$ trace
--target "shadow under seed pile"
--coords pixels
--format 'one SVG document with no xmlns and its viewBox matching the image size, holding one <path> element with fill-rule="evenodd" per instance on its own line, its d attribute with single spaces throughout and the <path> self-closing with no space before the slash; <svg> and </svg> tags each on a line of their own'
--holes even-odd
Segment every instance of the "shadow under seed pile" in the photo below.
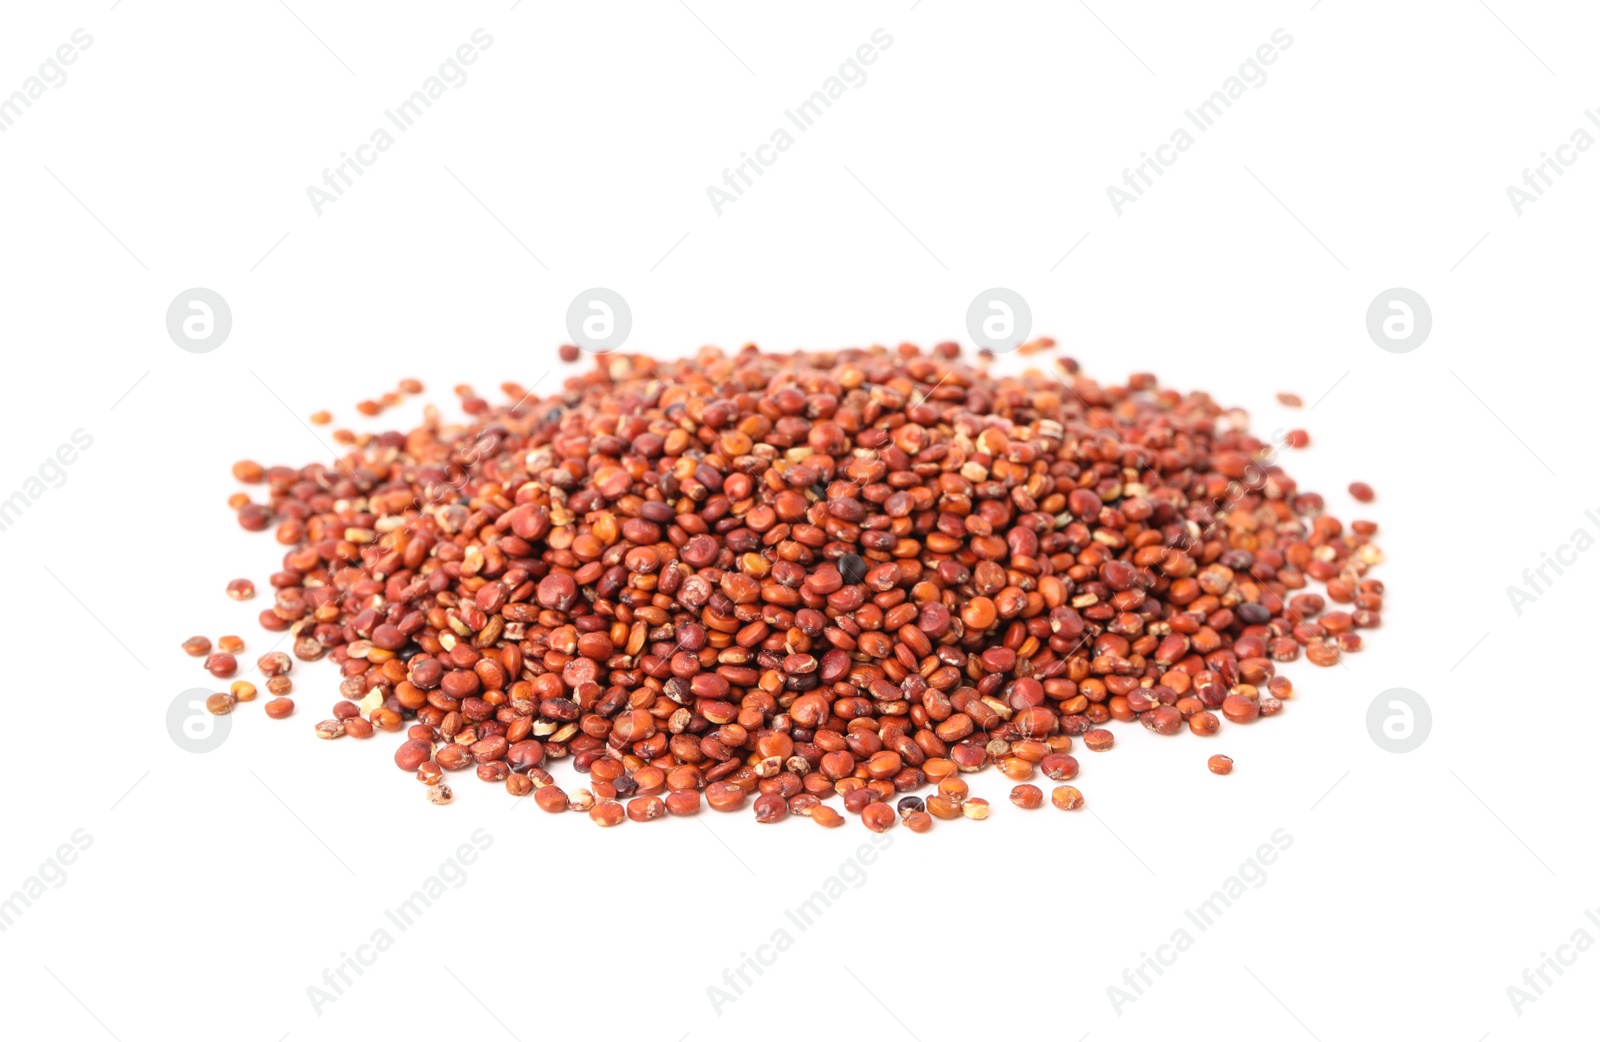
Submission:
<svg viewBox="0 0 1600 1042">
<path fill-rule="evenodd" d="M 1331 666 L 1380 620 L 1382 584 L 1364 575 L 1380 558 L 1369 521 L 1346 528 L 1272 462 L 1275 452 L 1204 394 L 1163 390 L 1149 374 L 1101 387 L 1063 359 L 1064 373 L 998 377 L 957 361 L 954 344 L 924 355 L 909 347 L 785 355 L 707 350 L 684 362 L 611 354 L 543 400 L 510 385 L 500 407 L 459 388 L 470 422 L 446 425 L 432 408 L 418 430 L 366 435 L 334 466 L 234 468 L 269 488 L 265 503 L 239 502 L 238 522 L 288 546 L 262 625 L 291 634 L 296 659 L 330 658 L 343 673 L 342 700 L 315 731 L 324 738 L 408 730 L 394 762 L 428 784 L 433 802 L 450 802 L 447 774 L 467 768 L 550 811 L 583 810 L 602 826 L 746 805 L 765 823 L 798 813 L 830 828 L 844 822 L 832 798 L 874 830 L 990 813 L 958 776 L 993 764 L 1011 781 L 1075 778 L 1074 739 L 1096 752 L 1114 744 L 1109 721 L 1137 721 L 1157 733 L 1206 735 L 1279 712 L 1292 689 L 1274 665 L 1300 657 Z M 564 758 L 590 782 L 569 796 L 544 768 Z M 1026 810 L 1044 805 L 1038 787 L 1019 783 L 1009 802 Z M 1051 806 L 1075 810 L 1084 796 L 1065 784 L 1051 792 Z M 1215 755 L 1209 769 L 1225 774 L 1233 761 Z M 889 802 L 933 783 L 931 796 Z"/>
</svg>

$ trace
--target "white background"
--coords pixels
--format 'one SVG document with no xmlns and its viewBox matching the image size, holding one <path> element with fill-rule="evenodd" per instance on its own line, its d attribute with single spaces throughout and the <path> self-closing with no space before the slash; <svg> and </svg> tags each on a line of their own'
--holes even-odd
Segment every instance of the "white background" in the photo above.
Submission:
<svg viewBox="0 0 1600 1042">
<path fill-rule="evenodd" d="M 9 9 L 0 41 L 0 95 L 14 90 L 80 26 L 94 43 L 0 138 L 6 372 L 0 498 L 14 492 L 79 427 L 94 443 L 0 540 L 10 641 L 0 896 L 22 885 L 79 828 L 93 843 L 0 938 L 0 988 L 9 1036 L 140 1039 L 422 1037 L 790 1038 L 821 1031 L 928 1040 L 1021 1032 L 1048 1038 L 1552 1039 L 1591 1034 L 1600 954 L 1588 952 L 1519 1016 L 1506 991 L 1600 907 L 1590 812 L 1594 553 L 1517 615 L 1505 592 L 1600 507 L 1593 481 L 1592 244 L 1600 160 L 1587 153 L 1519 217 L 1505 191 L 1580 126 L 1596 95 L 1593 12 L 1574 4 L 1307 2 L 1296 4 L 897 4 L 547 3 L 222 4 L 127 1 Z M 454 383 L 557 382 L 567 302 L 592 284 L 620 290 L 635 315 L 630 347 L 669 354 L 751 340 L 773 349 L 960 338 L 973 294 L 1006 285 L 1030 300 L 1036 326 L 1108 383 L 1144 369 L 1250 410 L 1260 432 L 1303 423 L 1315 442 L 1285 463 L 1339 515 L 1379 520 L 1388 593 L 1383 627 L 1342 668 L 1286 667 L 1297 693 L 1282 716 L 1205 741 L 1121 728 L 1114 752 L 1082 755 L 1086 812 L 1016 811 L 993 773 L 978 780 L 995 816 L 893 838 L 864 879 L 804 934 L 783 917 L 852 857 L 868 832 L 711 815 L 602 832 L 576 813 L 554 819 L 466 776 L 446 809 L 390 765 L 393 737 L 323 744 L 310 731 L 336 697 L 330 668 L 295 667 L 297 716 L 280 724 L 243 705 L 222 748 L 195 756 L 168 739 L 164 713 L 177 692 L 211 681 L 177 646 L 192 633 L 245 635 L 250 664 L 269 642 L 223 584 L 271 572 L 282 548 L 236 528 L 225 505 L 235 458 L 297 464 L 332 456 L 300 420 L 323 407 L 354 423 L 354 403 L 415 375 L 443 402 Z M 305 192 L 481 26 L 494 41 L 453 89 L 319 218 Z M 1294 37 L 1268 74 L 1119 218 L 1105 192 L 1280 27 Z M 894 40 L 854 88 L 719 217 L 704 193 L 881 26 Z M 466 877 L 320 1013 L 306 993 L 480 827 L 493 839 Z M 1279 828 L 1294 843 L 1136 1002 L 1115 1008 L 1107 992 Z M 217 290 L 234 312 L 231 337 L 209 355 L 180 352 L 164 330 L 168 302 L 193 285 Z M 1415 753 L 1389 754 L 1367 735 L 1367 706 L 1390 687 L 1415 689 L 1432 705 L 1433 733 Z M 1422 293 L 1435 322 L 1420 350 L 1386 354 L 1365 333 L 1368 303 L 1393 285 Z M 795 941 L 738 1001 L 715 1010 L 706 989 L 785 926 Z M 1342 490 L 1360 478 L 1380 500 L 1359 511 Z M 1297 414 L 1276 405 L 1279 389 L 1320 403 Z M 1217 750 L 1238 761 L 1228 779 L 1203 769 Z"/>
</svg>

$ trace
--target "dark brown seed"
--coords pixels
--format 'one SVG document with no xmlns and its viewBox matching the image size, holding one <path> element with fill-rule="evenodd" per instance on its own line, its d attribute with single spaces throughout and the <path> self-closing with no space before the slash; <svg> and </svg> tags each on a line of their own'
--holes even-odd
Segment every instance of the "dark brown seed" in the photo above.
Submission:
<svg viewBox="0 0 1600 1042">
<path fill-rule="evenodd" d="M 735 783 L 719 781 L 706 786 L 705 800 L 714 811 L 728 812 L 739 810 L 743 805 L 747 795 L 744 789 Z"/>
<path fill-rule="evenodd" d="M 675 816 L 690 816 L 698 813 L 701 807 L 701 801 L 700 792 L 693 790 L 681 790 L 668 793 L 664 800 L 667 812 Z"/>
<path fill-rule="evenodd" d="M 776 793 L 768 793 L 758 797 L 755 802 L 754 807 L 755 816 L 758 823 L 774 823 L 780 821 L 789 814 L 788 801 L 782 796 Z"/>
<path fill-rule="evenodd" d="M 246 501 L 242 506 L 238 507 L 236 518 L 240 526 L 248 531 L 262 531 L 273 521 L 273 513 L 268 509 L 260 505 Z"/>
<path fill-rule="evenodd" d="M 1045 776 L 1053 781 L 1067 781 L 1076 777 L 1079 772 L 1079 764 L 1075 757 L 1065 753 L 1053 753 L 1046 756 L 1041 762 L 1040 767 Z"/>
<path fill-rule="evenodd" d="M 894 825 L 897 819 L 894 809 L 884 802 L 874 802 L 867 805 L 861 812 L 861 818 L 863 822 L 870 830 L 880 833 L 886 831 Z"/>
<path fill-rule="evenodd" d="M 1183 727 L 1185 722 L 1181 712 L 1172 706 L 1160 705 L 1142 715 L 1140 720 L 1148 729 L 1164 735 L 1177 734 Z"/>
<path fill-rule="evenodd" d="M 512 774 L 509 767 L 502 761 L 491 761 L 478 764 L 475 769 L 475 773 L 481 781 L 497 784 L 502 783 Z"/>
<path fill-rule="evenodd" d="M 1239 694 L 1230 694 L 1224 698 L 1221 707 L 1224 716 L 1229 720 L 1236 723 L 1247 723 L 1256 719 L 1260 712 L 1259 702 Z"/>
<path fill-rule="evenodd" d="M 821 804 L 821 797 L 807 793 L 802 793 L 792 797 L 787 801 L 789 813 L 798 816 L 809 816 L 812 811 Z"/>
<path fill-rule="evenodd" d="M 280 651 L 263 654 L 257 661 L 257 667 L 263 676 L 270 677 L 289 673 L 294 663 L 288 654 Z"/>
<path fill-rule="evenodd" d="M 1306 659 L 1317 666 L 1327 667 L 1337 664 L 1341 656 L 1341 651 L 1339 645 L 1331 641 L 1324 640 L 1311 643 L 1306 648 Z"/>
<path fill-rule="evenodd" d="M 663 800 L 655 796 L 645 796 L 630 800 L 626 806 L 626 814 L 629 819 L 636 822 L 648 822 L 664 816 L 667 812 L 666 806 Z"/>
<path fill-rule="evenodd" d="M 825 828 L 835 828 L 844 824 L 844 817 L 831 807 L 824 805 L 811 810 L 810 818 L 819 825 Z"/>
<path fill-rule="evenodd" d="M 1059 809 L 1066 810 L 1074 810 L 1083 806 L 1084 800 L 1082 793 L 1074 786 L 1059 786 L 1052 790 L 1051 799 L 1054 806 Z"/>
<path fill-rule="evenodd" d="M 394 761 L 397 767 L 403 771 L 415 771 L 423 762 L 429 760 L 432 754 L 432 747 L 430 742 L 418 739 L 409 739 L 398 747 L 394 754 Z"/>
<path fill-rule="evenodd" d="M 472 759 L 466 748 L 456 744 L 447 744 L 437 750 L 434 755 L 434 761 L 442 768 L 447 771 L 455 771 L 464 769 L 472 764 Z"/>
<path fill-rule="evenodd" d="M 1042 805 L 1043 799 L 1043 792 L 1038 786 L 1030 784 L 1022 784 L 1014 787 L 1010 794 L 1010 801 L 1016 806 L 1023 809 L 1033 809 Z"/>
<path fill-rule="evenodd" d="M 568 810 L 569 800 L 564 790 L 554 785 L 548 785 L 538 788 L 534 793 L 535 804 L 542 810 L 551 813 L 560 813 Z"/>
<path fill-rule="evenodd" d="M 843 805 L 846 811 L 853 813 L 862 813 L 871 804 L 879 801 L 879 794 L 872 790 L 864 787 L 846 792 L 843 799 Z"/>
</svg>

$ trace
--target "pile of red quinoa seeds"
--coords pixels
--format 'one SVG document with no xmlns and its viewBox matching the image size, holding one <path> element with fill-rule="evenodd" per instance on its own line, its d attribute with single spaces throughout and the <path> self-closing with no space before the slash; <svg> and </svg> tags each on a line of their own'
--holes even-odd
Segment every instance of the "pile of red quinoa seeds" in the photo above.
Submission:
<svg viewBox="0 0 1600 1042">
<path fill-rule="evenodd" d="M 288 674 L 295 662 L 329 658 L 342 674 L 341 700 L 314 730 L 323 739 L 405 732 L 393 761 L 438 804 L 451 801 L 450 775 L 467 769 L 550 812 L 583 811 L 603 825 L 751 806 L 759 823 L 799 815 L 831 828 L 855 814 L 872 830 L 989 816 L 989 802 L 970 795 L 963 775 L 993 767 L 1015 784 L 1009 802 L 1025 810 L 1050 804 L 1068 811 L 1083 806 L 1076 753 L 1110 749 L 1116 720 L 1187 740 L 1280 713 L 1293 689 L 1276 665 L 1301 658 L 1329 667 L 1379 623 L 1383 585 L 1365 575 L 1381 558 L 1370 521 L 1343 526 L 1277 465 L 1278 452 L 1205 394 L 1164 390 L 1146 373 L 1103 387 L 1060 358 L 1049 371 L 1002 377 L 960 361 L 956 345 L 787 354 L 707 349 L 681 362 L 610 353 L 546 398 L 506 384 L 501 406 L 457 387 L 466 423 L 446 423 L 431 405 L 416 430 L 340 436 L 350 451 L 331 465 L 234 467 L 240 480 L 265 484 L 265 500 L 233 497 L 241 526 L 275 531 L 286 551 L 260 623 L 289 649 L 261 656 L 274 719 L 293 715 Z M 223 713 L 256 694 L 243 680 L 207 705 Z M 567 792 L 547 770 L 567 760 L 583 786 Z M 236 671 L 231 653 L 206 660 L 215 677 Z M 1205 748 L 1209 770 L 1226 775 L 1233 760 Z M 252 597 L 253 584 L 236 579 L 229 594 Z"/>
</svg>

